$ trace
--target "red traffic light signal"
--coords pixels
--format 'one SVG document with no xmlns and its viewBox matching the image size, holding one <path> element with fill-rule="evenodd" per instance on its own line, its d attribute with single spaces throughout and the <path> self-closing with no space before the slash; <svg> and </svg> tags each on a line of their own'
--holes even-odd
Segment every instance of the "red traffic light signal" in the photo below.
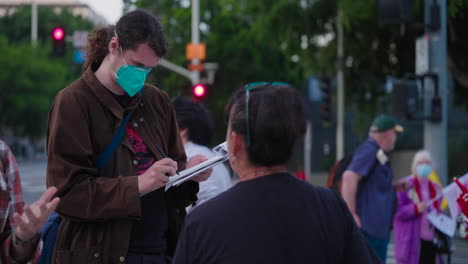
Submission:
<svg viewBox="0 0 468 264">
<path fill-rule="evenodd" d="M 199 98 L 199 99 L 205 96 L 206 92 L 206 87 L 202 84 L 198 84 L 194 86 L 192 91 L 194 96 L 196 97 L 194 98 Z"/>
<path fill-rule="evenodd" d="M 64 39 L 65 35 L 64 29 L 60 27 L 55 27 L 57 28 L 54 28 L 52 32 L 52 36 L 54 40 L 59 41 Z"/>
<path fill-rule="evenodd" d="M 65 30 L 61 27 L 54 27 L 52 31 L 52 37 L 53 45 L 52 56 L 59 57 L 63 57 L 65 54 L 65 50 L 66 46 L 65 41 L 65 34 L 66 36 Z"/>
</svg>

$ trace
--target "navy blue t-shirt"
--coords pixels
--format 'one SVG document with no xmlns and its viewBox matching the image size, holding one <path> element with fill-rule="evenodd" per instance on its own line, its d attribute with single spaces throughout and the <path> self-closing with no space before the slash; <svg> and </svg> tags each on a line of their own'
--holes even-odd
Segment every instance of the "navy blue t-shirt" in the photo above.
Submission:
<svg viewBox="0 0 468 264">
<path fill-rule="evenodd" d="M 334 192 L 328 189 L 314 186 L 287 173 L 280 173 L 240 182 L 225 192 L 195 208 L 187 217 L 176 251 L 173 264 L 187 264 L 191 263 L 208 264 L 290 263 L 326 263 L 333 264 L 343 263 L 352 264 L 381 263 L 370 248 L 357 227 L 344 201 Z"/>
<path fill-rule="evenodd" d="M 379 148 L 377 143 L 374 139 L 370 138 L 357 148 L 353 155 L 353 159 L 347 169 L 359 174 L 363 177 L 358 186 L 356 204 L 356 211 L 360 218 L 362 230 L 371 236 L 380 239 L 388 239 L 390 234 L 395 195 L 392 183 L 393 176 L 389 161 L 382 165 L 377 159 L 377 152 Z"/>
</svg>

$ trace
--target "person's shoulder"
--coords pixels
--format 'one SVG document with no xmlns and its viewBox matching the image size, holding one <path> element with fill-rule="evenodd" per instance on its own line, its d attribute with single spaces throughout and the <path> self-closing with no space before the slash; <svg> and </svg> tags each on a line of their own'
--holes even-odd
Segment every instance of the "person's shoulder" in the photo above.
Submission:
<svg viewBox="0 0 468 264">
<path fill-rule="evenodd" d="M 187 219 L 191 219 L 190 221 L 198 222 L 199 221 L 215 220 L 217 216 L 222 216 L 226 212 L 231 211 L 233 206 L 236 206 L 236 197 L 238 197 L 239 193 L 235 185 L 234 187 L 229 189 L 222 193 L 199 205 L 192 209 L 188 215 Z"/>
<path fill-rule="evenodd" d="M 377 146 L 369 139 L 359 145 L 355 150 L 352 155 L 351 163 L 355 162 L 359 160 L 360 161 L 365 160 L 370 161 L 376 157 L 376 154 L 378 150 L 378 146 Z"/>
<path fill-rule="evenodd" d="M 145 84 L 142 91 L 143 91 L 143 97 L 142 97 L 145 104 L 149 104 L 157 108 L 162 109 L 173 109 L 172 104 L 170 98 L 166 92 L 159 88 L 153 85 L 146 83 Z"/>
<path fill-rule="evenodd" d="M 7 146 L 6 142 L 4 142 L 4 141 L 0 139 L 0 149 L 7 148 L 8 148 L 8 144 Z"/>
<path fill-rule="evenodd" d="M 291 181 L 293 181 L 296 186 L 296 188 L 294 188 L 294 192 L 296 192 L 300 195 L 305 195 L 308 197 L 313 197 L 315 198 L 310 200 L 312 201 L 312 200 L 320 202 L 321 201 L 325 201 L 329 200 L 331 201 L 335 201 L 335 202 L 339 200 L 339 196 L 336 191 L 332 190 L 332 189 L 320 186 L 315 185 L 297 178 L 293 176 L 291 176 Z"/>
<path fill-rule="evenodd" d="M 11 151 L 7 143 L 1 140 L 0 141 L 0 162 L 2 162 L 6 159 L 8 155 Z"/>
<path fill-rule="evenodd" d="M 378 148 L 378 147 L 375 142 L 371 139 L 370 138 L 360 144 L 356 149 L 355 151 L 355 155 L 357 153 L 377 152 Z"/>
<path fill-rule="evenodd" d="M 317 212 L 319 214 L 325 218 L 322 219 L 327 219 L 344 218 L 348 209 L 348 208 L 344 201 L 338 193 L 332 189 L 320 186 L 310 185 L 312 186 L 307 189 L 310 191 L 305 193 L 307 197 L 310 197 L 309 202 Z"/>
<path fill-rule="evenodd" d="M 80 77 L 70 84 L 58 92 L 56 96 L 56 100 L 62 101 L 66 103 L 74 103 L 79 98 L 84 98 L 89 97 L 86 92 L 89 89 L 82 89 L 87 85 L 85 81 L 84 81 L 82 77 Z"/>
<path fill-rule="evenodd" d="M 155 98 L 161 100 L 169 100 L 170 102 L 170 99 L 167 93 L 158 87 L 155 86 L 147 83 L 145 83 L 144 86 L 143 91 L 143 95 L 146 97 L 150 97 Z"/>
<path fill-rule="evenodd" d="M 199 154 L 205 156 L 206 158 L 210 158 L 214 156 L 214 154 L 212 150 L 205 146 L 194 143 L 190 141 L 191 142 L 187 142 L 184 146 L 188 158 Z"/>
<path fill-rule="evenodd" d="M 339 196 L 337 192 L 329 188 L 324 187 L 320 186 L 317 186 L 309 184 L 311 187 L 312 185 L 311 192 L 312 192 L 322 199 L 331 201 L 335 201 L 335 202 L 339 200 Z"/>
</svg>

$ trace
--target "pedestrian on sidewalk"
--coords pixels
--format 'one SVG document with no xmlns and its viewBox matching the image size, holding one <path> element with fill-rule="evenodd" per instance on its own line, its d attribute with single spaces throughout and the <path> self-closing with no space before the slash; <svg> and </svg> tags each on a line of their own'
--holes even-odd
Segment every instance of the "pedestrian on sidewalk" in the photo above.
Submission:
<svg viewBox="0 0 468 264">
<path fill-rule="evenodd" d="M 172 99 L 172 101 L 176 115 L 182 141 L 188 159 L 196 155 L 200 154 L 208 158 L 214 157 L 213 151 L 208 148 L 214 132 L 214 123 L 208 110 L 200 103 L 192 100 L 186 97 L 179 96 Z M 229 173 L 223 163 L 213 167 L 213 171 L 209 179 L 200 183 L 200 189 L 197 195 L 198 199 L 197 202 L 187 207 L 187 212 L 189 212 L 194 208 L 225 191 L 231 187 L 231 178 Z"/>
<path fill-rule="evenodd" d="M 286 163 L 291 158 L 295 144 L 303 135 L 306 129 L 305 110 L 305 103 L 296 89 L 288 84 L 259 82 L 245 85 L 231 97 L 225 111 L 228 127 L 226 136 L 229 155 L 229 162 L 234 172 L 239 175 L 240 181 L 230 189 L 199 206 L 188 215 L 177 248 L 173 264 L 250 263 L 291 263 L 353 263 L 360 264 L 380 262 L 361 234 L 344 202 L 337 193 L 325 188 L 317 187 L 297 178 L 287 170 Z"/>
<path fill-rule="evenodd" d="M 39 233 L 42 227 L 45 223 L 50 213 L 55 209 L 59 202 L 59 198 L 52 199 L 58 189 L 51 187 L 43 194 L 39 200 L 29 205 L 24 205 L 23 199 L 21 182 L 16 160 L 10 148 L 4 141 L 0 140 L 0 224 L 1 228 L 0 233 L 0 263 L 25 263 L 31 261 L 36 262 L 39 258 L 42 247 L 42 241 Z"/>
<path fill-rule="evenodd" d="M 395 122 L 393 117 L 386 115 L 379 115 L 373 121 L 369 131 L 369 138 L 356 149 L 354 153 L 351 161 L 343 175 L 342 187 L 341 192 L 358 226 L 383 263 L 385 263 L 387 254 L 387 248 L 390 238 L 390 230 L 396 203 L 395 191 L 392 185 L 393 175 L 389 160 L 388 153 L 393 150 L 397 137 L 397 132 L 402 132 L 403 128 Z"/>
<path fill-rule="evenodd" d="M 398 207 L 393 221 L 394 233 L 394 243 L 395 257 L 398 264 L 436 264 L 436 251 L 433 242 L 435 237 L 434 228 L 427 218 L 427 214 L 432 210 L 440 211 L 441 198 L 437 200 L 433 200 L 440 194 L 441 188 L 437 183 L 428 179 L 433 169 L 433 165 L 432 158 L 429 152 L 425 150 L 421 150 L 416 153 L 413 159 L 410 175 L 400 180 L 407 189 L 397 191 L 398 203 Z"/>
<path fill-rule="evenodd" d="M 47 171 L 47 185 L 58 187 L 58 195 L 63 200 L 56 210 L 62 218 L 54 248 L 53 263 L 158 263 L 169 263 L 175 248 L 179 232 L 185 216 L 185 207 L 197 201 L 198 181 L 205 181 L 209 176 L 209 170 L 178 186 L 165 191 L 165 185 L 176 171 L 193 166 L 205 160 L 203 156 L 196 156 L 187 162 L 177 126 L 175 114 L 169 97 L 160 89 L 145 83 L 148 74 L 166 53 L 166 42 L 162 27 L 154 15 L 142 10 L 135 10 L 125 14 L 116 24 L 97 29 L 90 35 L 85 70 L 81 77 L 57 94 L 50 109 L 47 139 L 48 166 Z"/>
</svg>

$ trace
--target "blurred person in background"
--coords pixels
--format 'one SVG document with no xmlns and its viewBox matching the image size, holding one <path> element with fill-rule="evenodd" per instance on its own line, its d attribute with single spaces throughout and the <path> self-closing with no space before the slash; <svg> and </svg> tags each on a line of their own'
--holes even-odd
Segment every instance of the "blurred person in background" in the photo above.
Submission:
<svg viewBox="0 0 468 264">
<path fill-rule="evenodd" d="M 125 14 L 116 24 L 97 29 L 90 35 L 85 70 L 80 78 L 59 92 L 54 100 L 50 111 L 47 138 L 48 165 L 47 170 L 47 185 L 58 187 L 58 195 L 62 199 L 57 211 L 62 218 L 55 243 L 53 263 L 89 263 L 94 261 L 101 263 L 169 263 L 186 213 L 185 208 L 197 200 L 198 181 L 206 180 L 211 170 L 204 172 L 184 183 L 167 191 L 163 188 L 175 172 L 207 160 L 201 156 L 195 156 L 186 163 L 186 157 L 180 137 L 175 114 L 169 97 L 162 90 L 145 83 L 148 74 L 166 53 L 166 42 L 162 27 L 155 16 L 143 10 L 135 10 Z M 107 148 L 121 126 L 124 134 L 106 163 L 99 167 L 101 155 Z"/>
<path fill-rule="evenodd" d="M 206 108 L 201 104 L 186 97 L 177 96 L 172 101 L 176 116 L 183 145 L 188 159 L 196 155 L 200 154 L 208 158 L 212 158 L 215 154 L 208 148 L 214 132 L 214 123 L 210 114 Z M 188 212 L 195 207 L 223 192 L 231 187 L 231 179 L 228 171 L 222 163 L 213 168 L 213 171 L 209 179 L 200 183 L 200 189 L 197 195 L 198 199 L 197 202 L 187 208 Z"/>
<path fill-rule="evenodd" d="M 233 170 L 239 177 L 240 181 L 230 189 L 199 206 L 188 215 L 177 248 L 173 264 L 204 263 L 331 263 L 380 263 L 376 255 L 366 242 L 356 225 L 343 200 L 334 191 L 321 187 L 317 187 L 297 178 L 287 171 L 286 164 L 292 156 L 295 143 L 303 136 L 306 128 L 305 111 L 305 103 L 296 89 L 285 83 L 274 83 L 260 82 L 246 85 L 237 91 L 230 99 L 225 111 L 228 127 L 226 136 L 229 155 L 229 162 Z"/>
<path fill-rule="evenodd" d="M 31 261 L 36 262 L 39 258 L 42 246 L 41 238 L 39 233 L 42 227 L 46 222 L 48 217 L 58 204 L 60 199 L 56 198 L 52 199 L 57 190 L 55 187 L 50 187 L 42 196 L 39 200 L 30 205 L 24 205 L 22 191 L 21 181 L 15 157 L 7 144 L 0 139 L 0 223 L 1 227 L 0 234 L 0 241 L 1 245 L 0 254 L 0 263 L 25 263 Z"/>
<path fill-rule="evenodd" d="M 397 191 L 398 205 L 397 210 L 393 221 L 394 233 L 394 243 L 395 257 L 398 264 L 427 264 L 436 263 L 436 253 L 433 241 L 435 236 L 434 232 L 434 228 L 427 218 L 427 215 L 430 210 L 435 210 L 440 211 L 440 205 L 441 199 L 434 200 L 440 193 L 441 190 L 438 184 L 428 179 L 429 176 L 433 170 L 432 163 L 432 158 L 429 152 L 425 150 L 421 150 L 416 153 L 413 159 L 410 175 L 398 181 L 405 184 L 406 189 Z"/>
<path fill-rule="evenodd" d="M 390 231 L 393 215 L 396 205 L 395 191 L 392 184 L 393 178 L 393 174 L 388 155 L 389 152 L 393 150 L 397 139 L 397 132 L 402 132 L 403 128 L 395 122 L 393 117 L 386 115 L 378 115 L 373 121 L 369 130 L 369 138 L 356 149 L 353 155 L 351 162 L 343 174 L 342 188 L 341 190 L 343 198 L 346 202 L 358 226 L 361 230 L 369 243 L 381 260 L 385 263 L 387 254 L 387 248 L 390 238 Z"/>
</svg>

